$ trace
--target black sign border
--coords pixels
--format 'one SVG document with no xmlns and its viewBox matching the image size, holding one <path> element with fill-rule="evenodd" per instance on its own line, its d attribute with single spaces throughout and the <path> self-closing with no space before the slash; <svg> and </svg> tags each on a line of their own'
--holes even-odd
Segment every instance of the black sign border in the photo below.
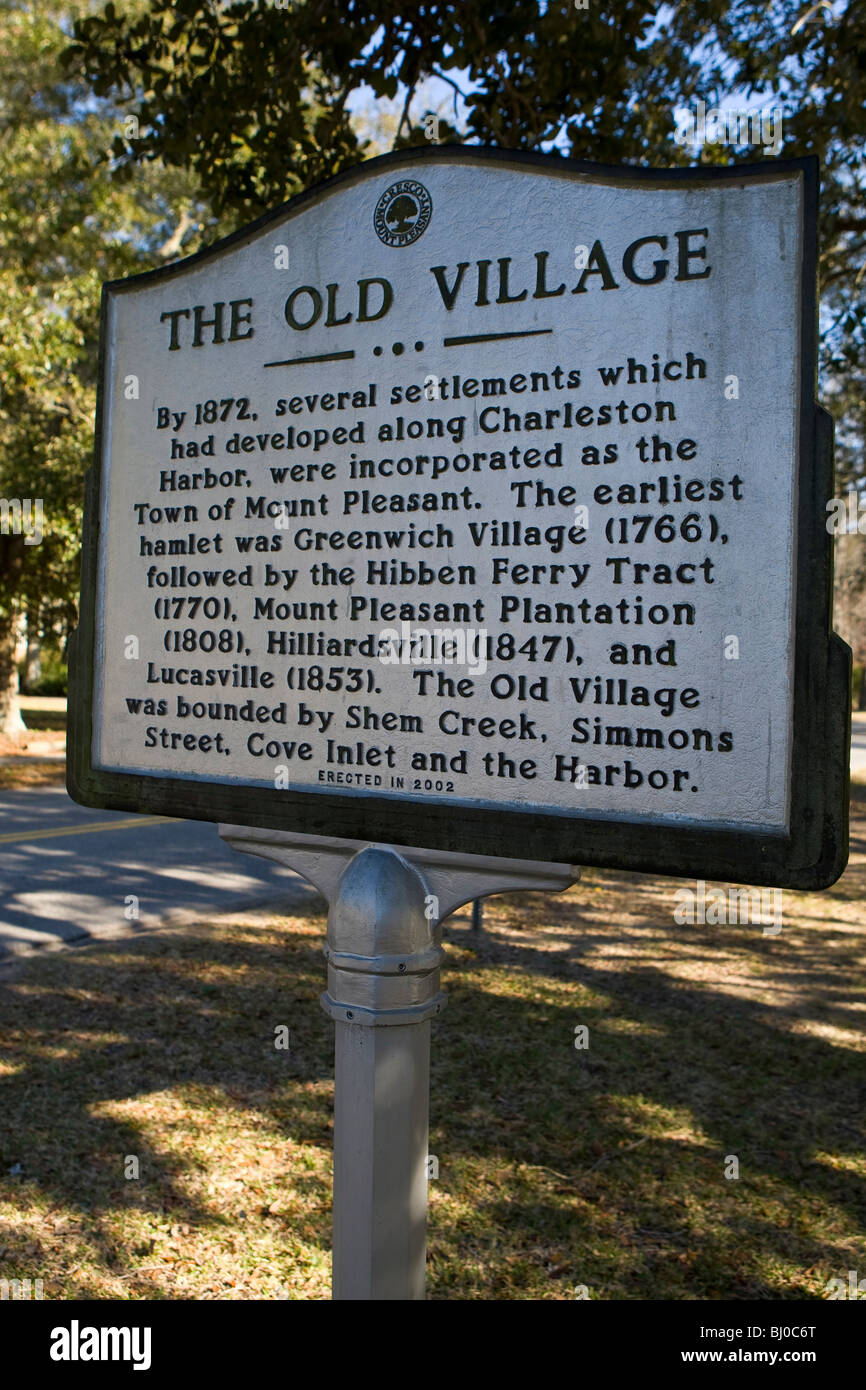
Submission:
<svg viewBox="0 0 866 1390">
<path fill-rule="evenodd" d="M 81 805 L 298 832 L 321 836 L 486 855 L 809 890 L 831 886 L 847 864 L 852 651 L 831 629 L 833 540 L 827 528 L 827 502 L 834 494 L 832 417 L 817 404 L 817 232 L 819 165 L 815 156 L 726 167 L 654 169 L 604 165 L 536 153 L 481 146 L 444 145 L 424 150 L 415 147 L 377 157 L 336 175 L 184 261 L 103 285 L 94 464 L 86 479 L 80 623 L 70 642 L 67 789 Z M 773 833 L 694 822 L 655 821 L 646 815 L 560 814 L 322 792 L 297 792 L 234 783 L 108 771 L 92 766 L 92 721 L 97 652 L 96 602 L 101 513 L 102 434 L 108 315 L 111 297 L 188 271 L 328 192 L 410 166 L 456 160 L 480 166 L 497 165 L 635 186 L 766 182 L 794 172 L 802 181 L 801 355 L 796 600 L 790 833 Z"/>
</svg>

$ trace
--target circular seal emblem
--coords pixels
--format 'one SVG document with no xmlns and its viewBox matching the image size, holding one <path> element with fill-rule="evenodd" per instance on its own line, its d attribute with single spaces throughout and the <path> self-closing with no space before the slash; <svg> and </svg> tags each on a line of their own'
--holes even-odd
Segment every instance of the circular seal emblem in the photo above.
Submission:
<svg viewBox="0 0 866 1390">
<path fill-rule="evenodd" d="M 374 228 L 381 241 L 391 247 L 405 247 L 418 240 L 429 225 L 432 213 L 432 201 L 428 191 L 421 183 L 411 179 L 402 179 L 389 186 L 379 199 L 374 212 Z"/>
</svg>

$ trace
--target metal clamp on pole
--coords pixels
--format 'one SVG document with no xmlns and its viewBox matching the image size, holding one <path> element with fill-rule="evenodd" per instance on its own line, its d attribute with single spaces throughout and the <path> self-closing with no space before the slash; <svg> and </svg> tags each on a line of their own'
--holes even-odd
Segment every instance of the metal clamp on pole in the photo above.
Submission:
<svg viewBox="0 0 866 1390">
<path fill-rule="evenodd" d="M 392 848 L 367 847 L 354 856 L 344 870 L 328 918 L 328 988 L 320 1001 L 336 1025 L 334 1172 L 333 1298 L 337 1299 L 423 1299 L 425 1283 L 430 1017 L 442 1011 L 446 999 L 440 988 L 441 938 L 436 901 L 418 870 Z"/>
</svg>

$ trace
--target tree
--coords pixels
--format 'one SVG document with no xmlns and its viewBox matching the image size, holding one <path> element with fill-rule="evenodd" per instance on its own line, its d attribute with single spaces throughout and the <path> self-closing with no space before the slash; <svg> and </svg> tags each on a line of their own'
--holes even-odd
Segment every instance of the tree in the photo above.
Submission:
<svg viewBox="0 0 866 1390">
<path fill-rule="evenodd" d="M 368 86 L 378 99 L 404 95 L 394 146 L 426 144 L 424 129 L 407 120 L 414 93 L 434 74 L 460 94 L 467 115 L 460 139 L 514 148 L 555 149 L 599 162 L 663 165 L 692 162 L 728 163 L 756 158 L 752 147 L 714 145 L 693 153 L 673 142 L 676 109 L 700 98 L 717 105 L 736 94 L 784 109 L 782 155 L 818 154 L 823 164 L 822 283 L 833 312 L 822 341 L 824 365 L 843 371 L 866 362 L 863 322 L 866 291 L 866 151 L 866 9 L 844 0 L 832 8 L 799 0 L 710 0 L 674 7 L 661 24 L 655 0 L 623 0 L 607 10 L 599 3 L 578 11 L 571 0 L 482 0 L 398 4 L 393 0 L 349 0 L 337 13 L 317 0 L 295 0 L 280 10 L 269 0 L 155 0 L 147 9 L 130 13 L 112 4 L 78 22 L 66 60 L 93 82 L 94 91 L 138 103 L 143 130 L 136 140 L 115 139 L 115 153 L 123 170 L 156 158 L 193 171 L 216 206 L 243 222 L 365 155 L 347 110 L 350 95 Z M 458 132 L 444 125 L 443 139 Z"/>
<path fill-rule="evenodd" d="M 386 219 L 396 233 L 402 233 L 407 232 L 417 218 L 419 211 L 419 206 L 416 200 L 406 195 L 402 195 L 394 201 L 389 210 Z"/>
<path fill-rule="evenodd" d="M 0 496 L 8 504 L 5 522 L 0 507 L 0 733 L 22 728 L 16 708 L 15 628 L 22 611 L 46 627 L 59 623 L 67 631 L 75 622 L 84 474 L 92 456 L 100 287 L 103 280 L 126 274 L 179 249 L 178 228 L 185 227 L 191 245 L 215 225 L 192 196 L 193 182 L 186 173 L 151 164 L 123 182 L 112 181 L 107 153 L 123 115 L 114 104 L 94 102 L 87 86 L 63 73 L 59 59 L 69 42 L 71 19 L 85 10 L 80 0 L 41 0 L 37 9 L 9 0 L 0 6 L 0 304 Z M 44 534 L 40 542 L 29 544 L 15 509 L 26 500 L 33 523 L 38 502 L 42 506 Z"/>
<path fill-rule="evenodd" d="M 570 0 L 463 0 L 459 3 L 396 4 L 393 0 L 352 0 L 337 9 L 314 0 L 295 0 L 286 11 L 265 0 L 154 0 L 146 11 L 132 15 L 112 3 L 77 24 L 67 61 L 88 76 L 96 92 L 135 101 L 143 122 L 140 142 L 116 145 L 122 165 L 157 157 L 193 169 L 218 210 L 231 209 L 243 222 L 363 156 L 348 110 L 348 97 L 368 85 L 377 99 L 404 94 L 397 144 L 426 144 L 423 128 L 407 124 L 411 96 L 431 74 L 460 90 L 453 72 L 468 70 L 466 139 L 495 145 L 538 149 L 562 136 L 571 153 L 617 163 L 621 159 L 682 159 L 670 138 L 675 126 L 669 95 L 692 89 L 700 68 L 665 28 L 650 36 L 658 5 L 652 0 L 622 0 L 607 14 L 595 3 L 588 12 L 577 11 Z"/>
<path fill-rule="evenodd" d="M 825 400 L 837 418 L 838 486 L 866 485 L 866 408 L 862 405 L 866 394 L 866 9 L 852 0 L 831 5 L 805 0 L 742 0 L 730 5 L 714 0 L 703 9 L 706 25 L 706 67 L 714 102 L 736 89 L 760 104 L 780 104 L 784 110 L 783 155 L 817 154 L 821 163 L 820 278 L 822 309 L 820 362 Z M 704 152 L 705 156 L 726 163 L 730 155 L 716 147 Z"/>
</svg>

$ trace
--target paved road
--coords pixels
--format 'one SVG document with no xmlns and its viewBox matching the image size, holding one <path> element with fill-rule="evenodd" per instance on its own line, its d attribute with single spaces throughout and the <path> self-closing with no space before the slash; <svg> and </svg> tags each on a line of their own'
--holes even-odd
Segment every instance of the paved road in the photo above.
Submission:
<svg viewBox="0 0 866 1390">
<path fill-rule="evenodd" d="M 280 899 L 288 905 L 308 901 L 315 893 L 303 879 L 264 860 L 232 851 L 220 840 L 216 825 L 207 822 L 175 821 L 84 808 L 71 801 L 62 786 L 0 792 L 0 959 L 47 943 L 110 935 L 134 925 L 124 918 L 125 899 L 132 894 L 139 899 L 139 925 L 151 926 L 171 911 L 188 910 L 207 914 L 250 903 Z"/>
<path fill-rule="evenodd" d="M 866 713 L 855 713 L 852 717 L 851 772 L 866 772 Z"/>
<path fill-rule="evenodd" d="M 170 912 L 184 910 L 207 914 L 246 904 L 281 900 L 288 906 L 309 901 L 314 891 L 303 879 L 263 860 L 227 849 L 212 823 L 160 819 L 84 808 L 71 801 L 62 787 L 0 792 L 0 959 L 53 942 L 112 935 L 131 926 L 124 916 L 125 899 L 131 894 L 139 898 L 139 926 L 154 926 Z M 866 772 L 866 714 L 854 714 L 851 756 L 851 771 Z"/>
</svg>

